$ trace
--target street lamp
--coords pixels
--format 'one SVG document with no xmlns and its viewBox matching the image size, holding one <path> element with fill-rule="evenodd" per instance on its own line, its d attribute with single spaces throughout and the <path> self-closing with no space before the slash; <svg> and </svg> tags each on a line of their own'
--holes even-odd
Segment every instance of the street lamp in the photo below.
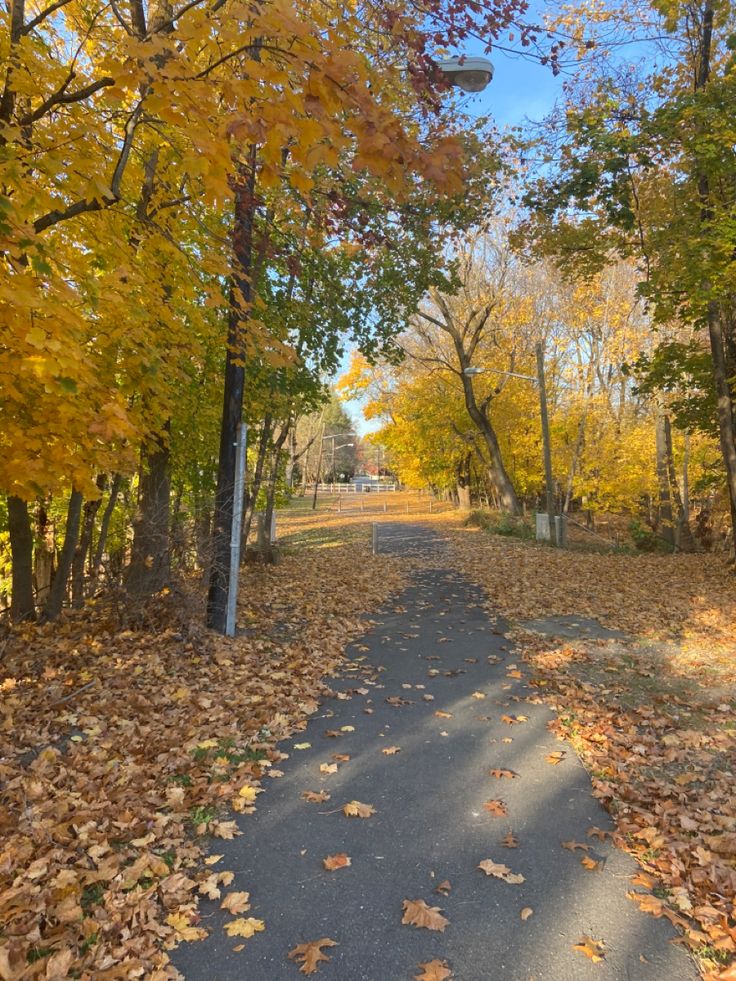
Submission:
<svg viewBox="0 0 736 981">
<path fill-rule="evenodd" d="M 492 79 L 494 74 L 494 66 L 490 60 L 481 56 L 457 56 L 441 60 L 437 66 L 451 84 L 467 92 L 479 92 L 485 89 Z"/>
<path fill-rule="evenodd" d="M 255 213 L 254 202 L 256 179 L 256 147 L 254 143 L 250 148 L 248 162 L 238 166 L 234 197 L 233 250 L 237 261 L 230 285 L 230 305 L 223 391 L 223 401 L 212 539 L 213 552 L 207 603 L 207 626 L 229 636 L 234 636 L 238 585 L 242 504 L 246 457 L 246 430 L 243 418 L 245 375 L 242 324 L 252 299 L 253 231 Z M 438 61 L 437 67 L 451 84 L 467 92 L 480 92 L 488 85 L 494 75 L 494 66 L 487 58 L 480 56 L 457 56 Z"/>
<path fill-rule="evenodd" d="M 537 376 L 527 375 L 519 373 L 492 368 L 484 368 L 476 366 L 470 366 L 463 369 L 463 375 L 471 377 L 481 374 L 487 371 L 493 371 L 505 376 L 516 377 L 537 384 L 539 393 L 545 479 L 546 505 L 549 527 L 549 538 L 552 545 L 557 545 L 557 533 L 555 513 L 554 492 L 551 457 L 551 448 L 544 368 L 544 352 L 542 343 L 538 342 L 535 346 L 537 366 Z"/>
</svg>

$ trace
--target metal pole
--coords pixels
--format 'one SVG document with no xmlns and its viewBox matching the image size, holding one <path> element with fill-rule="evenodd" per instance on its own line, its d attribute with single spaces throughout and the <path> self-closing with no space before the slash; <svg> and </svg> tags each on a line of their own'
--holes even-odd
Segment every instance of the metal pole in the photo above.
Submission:
<svg viewBox="0 0 736 981">
<path fill-rule="evenodd" d="M 225 635 L 231 637 L 235 635 L 236 612 L 239 580 L 240 556 L 243 512 L 244 481 L 246 454 L 247 426 L 242 422 L 238 428 L 236 443 L 235 470 L 233 513 L 230 547 L 230 560 L 225 629 Z"/>
<path fill-rule="evenodd" d="M 554 546 L 557 544 L 557 532 L 555 520 L 554 487 L 553 482 L 550 439 L 544 367 L 544 352 L 541 340 L 536 345 L 536 356 L 543 446 L 547 516 L 548 514 L 550 544 Z"/>
<path fill-rule="evenodd" d="M 315 485 L 312 506 L 312 510 L 316 510 L 317 497 L 322 461 L 322 456 L 324 443 L 324 439 L 321 439 L 318 457 Z"/>
<path fill-rule="evenodd" d="M 377 523 L 374 521 L 372 531 L 372 551 L 373 555 L 377 555 Z"/>
</svg>

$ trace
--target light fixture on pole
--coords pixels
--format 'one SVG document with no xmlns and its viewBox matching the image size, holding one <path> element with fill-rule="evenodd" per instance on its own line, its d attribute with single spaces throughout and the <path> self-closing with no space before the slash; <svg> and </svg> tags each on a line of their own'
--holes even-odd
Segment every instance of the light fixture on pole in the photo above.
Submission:
<svg viewBox="0 0 736 981">
<path fill-rule="evenodd" d="M 490 60 L 481 56 L 457 56 L 438 61 L 437 66 L 451 84 L 467 92 L 475 93 L 484 90 L 493 78 L 494 72 L 494 66 Z"/>
</svg>

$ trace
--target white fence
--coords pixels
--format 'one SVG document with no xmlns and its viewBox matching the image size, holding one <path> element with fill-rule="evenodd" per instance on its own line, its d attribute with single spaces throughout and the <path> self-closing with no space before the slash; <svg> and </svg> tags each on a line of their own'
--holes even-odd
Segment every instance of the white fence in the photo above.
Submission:
<svg viewBox="0 0 736 981">
<path fill-rule="evenodd" d="M 400 490 L 400 485 L 396 483 L 380 483 L 370 484 L 366 483 L 356 484 L 349 484 L 337 483 L 321 483 L 317 485 L 317 489 L 318 493 L 340 494 L 351 494 L 372 493 L 395 492 Z M 307 493 L 314 493 L 314 484 L 307 486 Z"/>
</svg>

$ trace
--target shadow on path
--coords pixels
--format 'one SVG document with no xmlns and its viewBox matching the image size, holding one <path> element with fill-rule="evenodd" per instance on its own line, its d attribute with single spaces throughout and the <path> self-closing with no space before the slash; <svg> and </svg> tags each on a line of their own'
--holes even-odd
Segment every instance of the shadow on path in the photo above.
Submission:
<svg viewBox="0 0 736 981">
<path fill-rule="evenodd" d="M 417 573 L 411 586 L 384 610 L 379 623 L 347 651 L 350 660 L 334 692 L 353 696 L 326 700 L 303 733 L 283 745 L 285 777 L 269 782 L 255 814 L 238 819 L 243 837 L 215 844 L 225 857 L 216 867 L 235 871 L 230 889 L 251 892 L 251 915 L 265 920 L 267 929 L 233 952 L 240 939 L 225 936 L 222 925 L 232 918 L 204 900 L 202 924 L 211 931 L 207 941 L 179 947 L 172 960 L 190 981 L 287 981 L 301 976 L 286 954 L 299 943 L 328 937 L 338 942 L 315 976 L 331 981 L 403 981 L 419 974 L 418 963 L 446 959 L 457 981 L 574 981 L 588 979 L 694 981 L 699 975 L 683 949 L 668 942 L 675 936 L 668 922 L 643 914 L 626 895 L 635 862 L 610 844 L 586 837 L 589 828 L 613 829 L 609 817 L 591 795 L 589 778 L 574 754 L 548 731 L 549 708 L 523 700 L 531 693 L 500 624 L 488 619 L 481 590 L 442 567 Z M 399 523 L 380 526 L 379 550 L 431 555 L 441 567 L 444 547 L 431 530 Z M 408 897 L 441 907 L 450 924 L 443 934 L 401 925 L 402 901 Z M 518 886 L 484 875 L 476 865 L 489 857 L 526 877 Z M 597 965 L 571 947 L 585 934 L 605 943 L 605 960 Z M 353 799 L 373 805 L 377 813 L 367 820 L 345 818 L 339 808 Z M 566 839 L 587 843 L 602 870 L 588 872 L 580 862 L 584 852 L 563 850 Z M 322 858 L 341 851 L 351 856 L 352 866 L 332 873 L 323 869 Z M 508 815 L 494 818 L 482 805 L 490 799 L 503 799 Z M 336 753 L 351 756 L 325 777 L 318 768 Z M 302 792 L 322 789 L 332 796 L 325 804 L 303 801 Z M 495 779 L 488 770 L 499 767 L 518 773 L 515 779 Z M 556 750 L 566 753 L 560 765 L 549 764 L 545 757 Z M 517 849 L 500 843 L 509 830 L 519 839 Z M 433 893 L 443 879 L 451 883 L 449 896 Z M 504 723 L 502 716 L 527 716 L 517 724 Z M 338 739 L 324 733 L 353 726 Z M 525 906 L 534 910 L 524 923 L 519 915 Z M 401 752 L 388 756 L 381 751 L 398 745 Z M 291 747 L 306 741 L 312 746 L 302 752 Z M 397 696 L 408 704 L 389 704 Z"/>
</svg>

